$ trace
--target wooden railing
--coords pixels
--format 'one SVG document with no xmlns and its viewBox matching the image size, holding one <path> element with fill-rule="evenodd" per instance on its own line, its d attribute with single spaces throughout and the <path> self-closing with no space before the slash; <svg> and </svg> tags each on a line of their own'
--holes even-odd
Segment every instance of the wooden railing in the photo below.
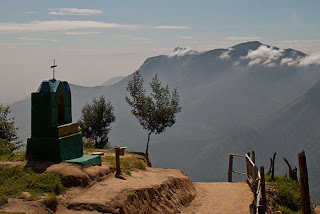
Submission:
<svg viewBox="0 0 320 214">
<path fill-rule="evenodd" d="M 262 165 L 260 168 L 260 173 L 258 169 L 258 168 L 255 164 L 255 153 L 253 149 L 252 151 L 252 160 L 250 157 L 250 153 L 249 153 L 245 155 L 231 154 L 230 153 L 229 158 L 229 159 L 228 182 L 232 182 L 232 174 L 234 173 L 242 175 L 244 175 L 249 186 L 254 194 L 254 198 L 253 202 L 250 206 L 250 213 L 253 214 L 261 214 L 261 213 L 265 214 L 266 212 L 266 202 L 265 185 L 264 172 L 264 168 Z M 233 161 L 234 157 L 236 157 L 245 158 L 246 164 L 246 173 L 242 172 L 234 171 L 233 168 Z"/>
</svg>

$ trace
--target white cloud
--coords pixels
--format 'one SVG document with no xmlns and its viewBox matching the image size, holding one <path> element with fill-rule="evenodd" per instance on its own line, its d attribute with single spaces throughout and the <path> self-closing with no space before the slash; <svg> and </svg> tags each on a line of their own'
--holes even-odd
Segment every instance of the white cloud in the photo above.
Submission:
<svg viewBox="0 0 320 214">
<path fill-rule="evenodd" d="M 237 60 L 234 64 L 235 67 L 239 66 L 240 64 L 239 60 L 238 62 Z"/>
<path fill-rule="evenodd" d="M 252 66 L 261 62 L 263 62 L 262 64 L 269 66 L 274 66 L 274 65 L 273 61 L 277 59 L 284 54 L 282 49 L 275 49 L 272 47 L 268 47 L 264 45 L 261 45 L 258 49 L 254 50 L 250 50 L 247 55 L 243 58 L 252 60 L 248 63 L 248 66 Z"/>
<path fill-rule="evenodd" d="M 142 41 L 150 40 L 150 38 L 142 37 L 132 37 L 127 39 L 130 39 L 128 40 Z"/>
<path fill-rule="evenodd" d="M 303 58 L 302 57 L 299 61 L 299 64 L 297 65 L 302 66 L 308 66 L 313 64 L 320 65 L 320 53 L 316 53 L 312 54 Z"/>
<path fill-rule="evenodd" d="M 86 9 L 70 8 L 61 8 L 57 9 L 48 9 L 50 10 L 49 14 L 54 15 L 86 15 L 95 15 L 103 13 L 103 11 L 101 10 Z"/>
<path fill-rule="evenodd" d="M 190 36 L 178 36 L 175 38 L 182 39 L 192 39 L 194 37 Z"/>
<path fill-rule="evenodd" d="M 46 41 L 49 39 L 43 38 L 15 38 L 18 40 L 33 41 Z"/>
<path fill-rule="evenodd" d="M 244 41 L 253 40 L 260 40 L 264 38 L 260 37 L 225 37 L 226 40 L 236 41 L 239 40 L 246 40 Z"/>
<path fill-rule="evenodd" d="M 177 56 L 191 55 L 195 55 L 199 54 L 199 52 L 191 49 L 190 47 L 184 48 L 177 47 L 171 55 L 169 55 L 170 57 Z"/>
<path fill-rule="evenodd" d="M 27 42 L 23 43 L 19 43 L 18 45 L 38 45 L 41 43 L 31 42 Z"/>
<path fill-rule="evenodd" d="M 296 60 L 295 60 L 292 58 L 284 58 L 282 59 L 281 60 L 280 65 L 286 65 L 284 64 L 291 65 L 295 65 L 297 63 Z"/>
<path fill-rule="evenodd" d="M 191 29 L 191 27 L 183 26 L 155 26 L 151 28 L 158 29 Z"/>
<path fill-rule="evenodd" d="M 35 14 L 37 12 L 28 11 L 23 13 L 27 14 Z"/>
<path fill-rule="evenodd" d="M 93 21 L 75 21 L 59 20 L 55 20 L 53 21 L 36 21 L 24 23 L 0 23 L 0 33 L 9 33 L 30 32 L 53 31 L 62 31 L 80 29 L 95 29 L 104 28 L 125 29 L 137 29 L 141 28 L 141 26 L 135 25 L 126 25 L 114 23 L 101 22 Z"/>
<path fill-rule="evenodd" d="M 88 35 L 95 34 L 93 35 L 97 34 L 101 34 L 101 32 L 64 32 L 65 35 Z"/>
<path fill-rule="evenodd" d="M 0 43 L 0 46 L 7 46 L 9 48 L 16 48 L 17 46 L 21 46 L 28 45 L 26 46 L 34 45 L 38 45 L 41 43 L 33 42 L 25 42 L 21 43 Z"/>
<path fill-rule="evenodd" d="M 226 60 L 230 58 L 230 57 L 229 53 L 234 49 L 230 48 L 228 50 L 222 53 L 219 57 L 221 59 Z"/>
<path fill-rule="evenodd" d="M 251 61 L 248 63 L 248 65 L 249 67 L 255 65 L 255 64 L 259 64 L 261 61 L 261 59 L 255 59 Z"/>
</svg>

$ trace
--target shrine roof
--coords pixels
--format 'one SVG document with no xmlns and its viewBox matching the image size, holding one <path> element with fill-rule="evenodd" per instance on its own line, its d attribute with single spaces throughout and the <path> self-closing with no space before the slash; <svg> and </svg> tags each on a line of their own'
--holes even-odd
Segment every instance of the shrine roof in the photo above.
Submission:
<svg viewBox="0 0 320 214">
<path fill-rule="evenodd" d="M 39 87 L 38 92 L 56 92 L 60 84 L 62 84 L 63 88 L 67 91 L 71 91 L 70 90 L 68 82 L 64 81 L 63 82 L 59 80 L 53 79 L 49 79 L 51 80 L 44 80 Z"/>
</svg>

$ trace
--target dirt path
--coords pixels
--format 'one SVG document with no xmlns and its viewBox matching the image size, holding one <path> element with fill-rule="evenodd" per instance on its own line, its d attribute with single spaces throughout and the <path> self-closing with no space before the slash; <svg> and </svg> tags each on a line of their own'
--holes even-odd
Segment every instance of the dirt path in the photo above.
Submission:
<svg viewBox="0 0 320 214">
<path fill-rule="evenodd" d="M 253 194 L 248 186 L 245 182 L 234 183 L 222 182 L 217 182 L 215 183 L 194 183 L 196 188 L 197 194 L 196 198 L 192 202 L 189 207 L 185 209 L 182 213 L 187 214 L 192 214 L 196 213 L 203 214 L 249 214 L 249 206 L 252 202 L 253 198 Z"/>
</svg>

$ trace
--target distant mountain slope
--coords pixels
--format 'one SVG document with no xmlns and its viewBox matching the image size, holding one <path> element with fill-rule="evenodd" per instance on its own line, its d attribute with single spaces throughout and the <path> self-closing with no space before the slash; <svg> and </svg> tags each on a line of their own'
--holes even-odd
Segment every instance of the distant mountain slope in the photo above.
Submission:
<svg viewBox="0 0 320 214">
<path fill-rule="evenodd" d="M 190 55 L 186 54 L 152 57 L 145 60 L 139 71 L 144 78 L 146 87 L 156 72 L 163 84 L 168 84 L 170 88 L 177 88 L 181 96 L 182 112 L 178 115 L 176 124 L 161 135 L 152 135 L 150 143 L 150 155 L 154 167 L 180 168 L 185 172 L 195 181 L 220 181 L 226 179 L 226 170 L 225 163 L 230 152 L 237 153 L 243 153 L 254 148 L 260 148 L 264 145 L 272 145 L 269 153 L 264 156 L 269 156 L 276 149 L 283 149 L 265 135 L 268 132 L 263 132 L 256 127 L 249 129 L 243 124 L 256 124 L 256 121 L 273 114 L 286 105 L 305 93 L 309 89 L 320 79 L 320 65 L 312 64 L 312 60 L 306 60 L 309 56 L 301 52 L 291 49 L 281 49 L 256 42 L 248 42 L 233 46 L 227 49 L 218 49 Z M 112 126 L 110 137 L 111 145 L 124 145 L 133 150 L 144 151 L 147 133 L 130 113 L 130 109 L 124 99 L 127 95 L 126 86 L 131 74 L 120 81 L 110 86 L 86 87 L 71 85 L 72 99 L 73 121 L 79 119 L 83 105 L 102 94 L 114 104 L 117 120 Z M 30 134 L 30 99 L 13 104 L 13 112 L 20 127 L 20 136 L 24 141 Z M 314 128 L 310 129 L 310 138 L 317 138 L 316 127 L 318 123 L 313 123 Z"/>
<path fill-rule="evenodd" d="M 303 150 L 307 151 L 306 152 L 311 192 L 313 200 L 320 201 L 320 179 L 319 181 L 320 169 L 319 165 L 320 159 L 320 80 L 316 84 L 303 95 L 271 116 L 263 119 L 252 124 L 231 130 L 226 133 L 224 137 L 216 140 L 224 144 L 223 153 L 230 152 L 238 152 L 239 150 L 243 153 L 250 150 L 252 148 L 256 150 L 256 159 L 258 165 L 264 165 L 267 169 L 269 166 L 269 158 L 272 156 L 273 152 L 277 152 L 276 165 L 276 172 L 281 175 L 288 174 L 288 169 L 281 157 L 286 157 L 293 167 L 298 167 L 298 161 L 297 154 Z M 216 158 L 207 155 L 218 151 L 210 145 L 204 154 L 202 154 L 202 161 L 195 161 L 198 167 L 203 162 L 214 162 Z M 225 169 L 228 163 L 222 162 Z M 237 148 L 237 151 L 231 147 Z"/>
<path fill-rule="evenodd" d="M 101 85 L 102 86 L 109 86 L 114 84 L 120 81 L 126 77 L 124 76 L 117 76 L 119 77 L 115 77 L 108 80 Z"/>
</svg>

